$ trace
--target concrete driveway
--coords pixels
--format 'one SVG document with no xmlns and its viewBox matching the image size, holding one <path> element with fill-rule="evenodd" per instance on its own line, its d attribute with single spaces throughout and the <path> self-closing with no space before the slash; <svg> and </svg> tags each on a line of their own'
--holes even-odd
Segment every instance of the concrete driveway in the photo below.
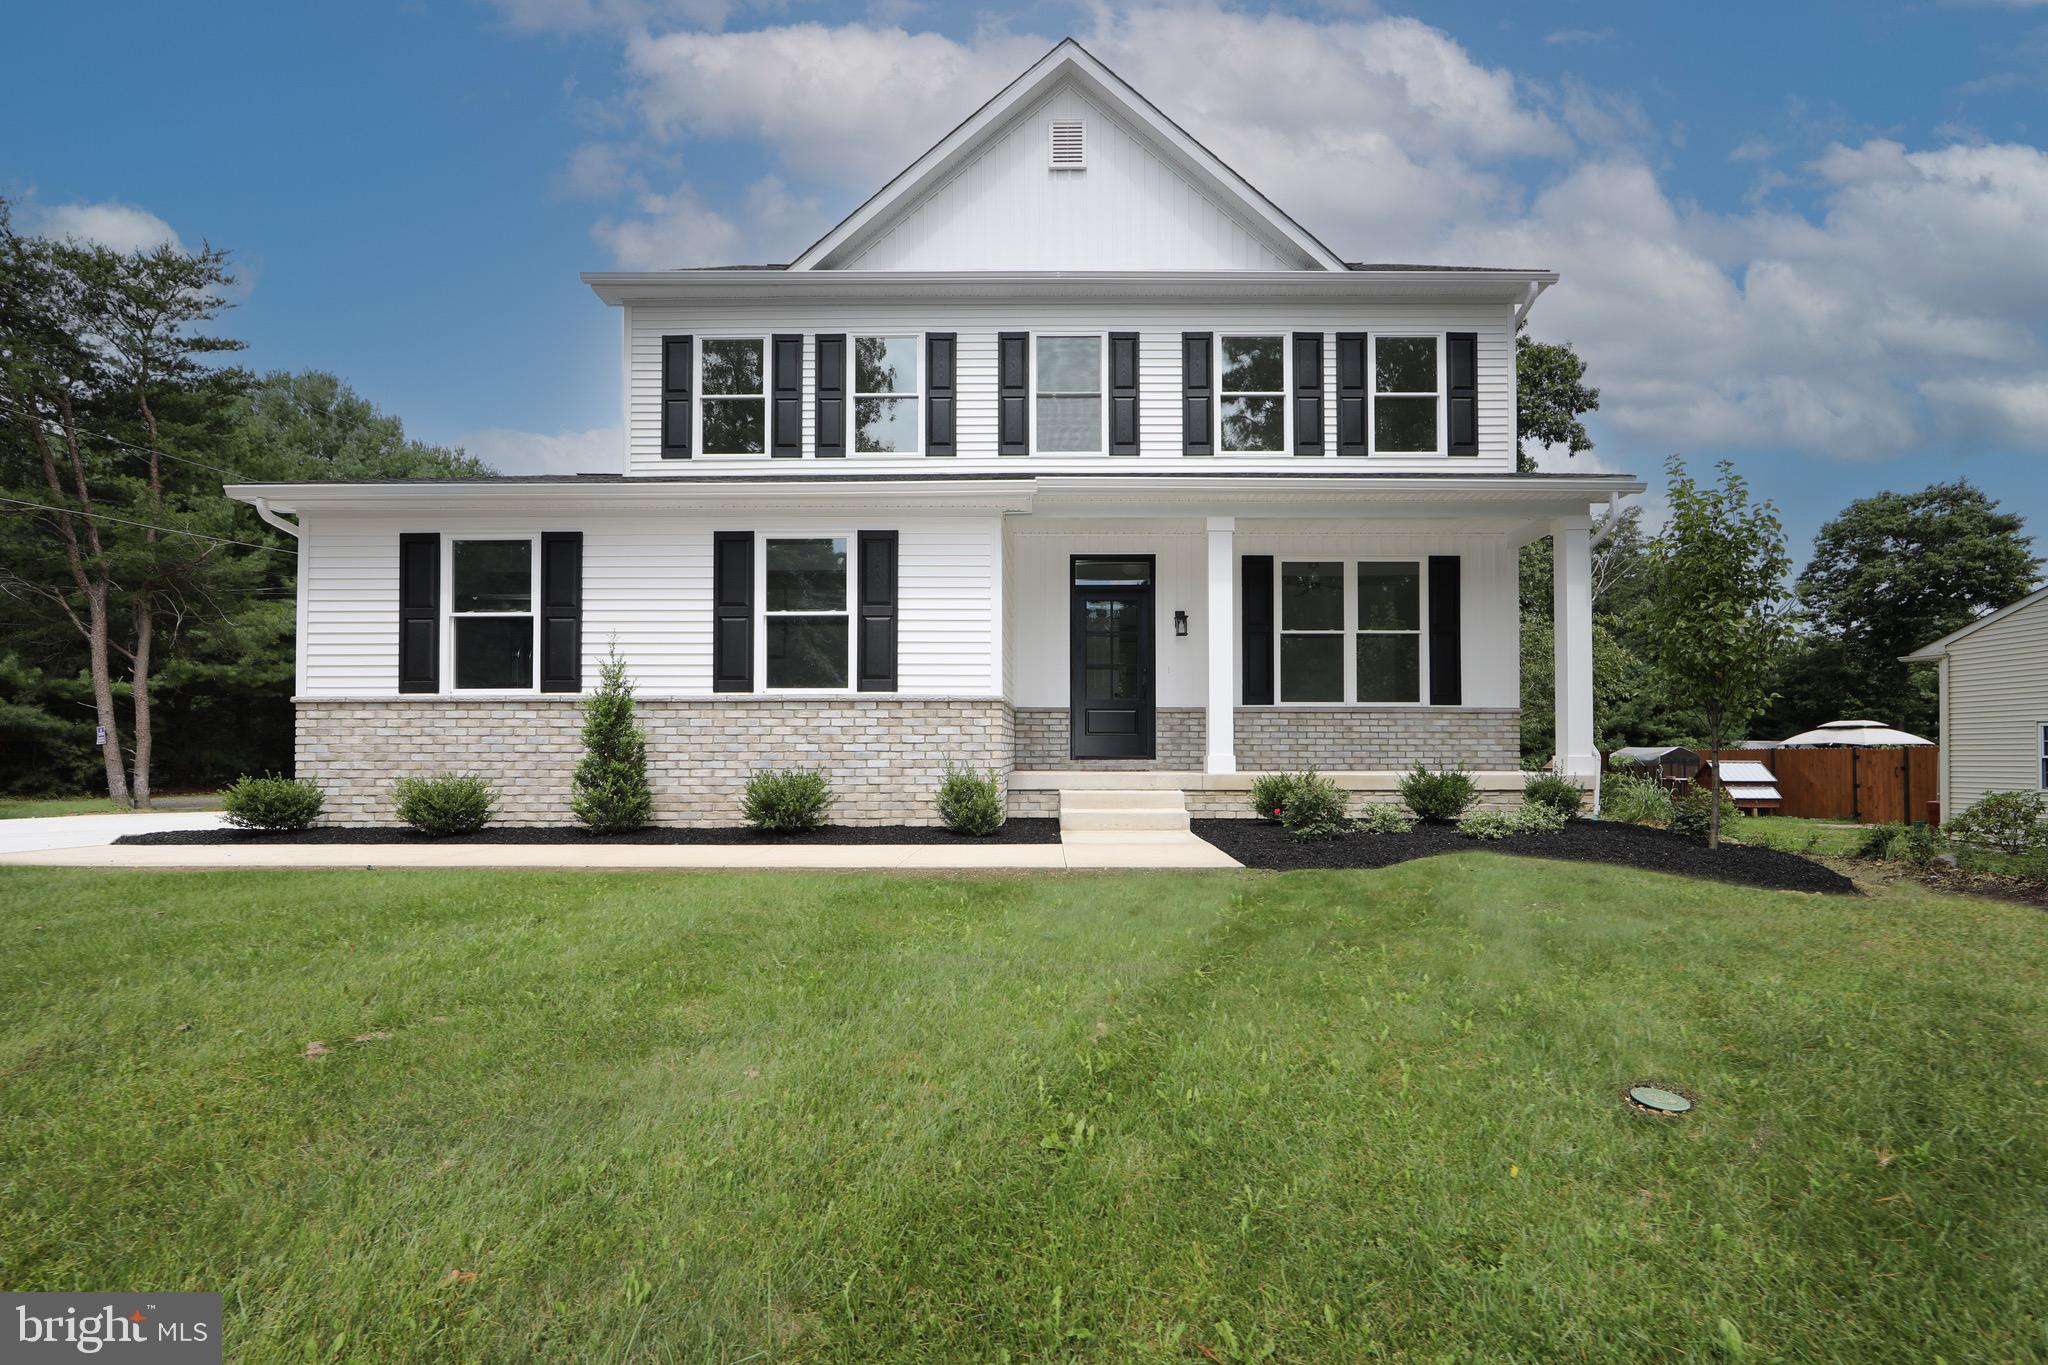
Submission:
<svg viewBox="0 0 2048 1365">
<path fill-rule="evenodd" d="M 0 856 L 17 853 L 106 846 L 123 835 L 169 830 L 212 829 L 220 824 L 222 817 L 219 811 L 147 811 L 0 820 Z"/>
</svg>

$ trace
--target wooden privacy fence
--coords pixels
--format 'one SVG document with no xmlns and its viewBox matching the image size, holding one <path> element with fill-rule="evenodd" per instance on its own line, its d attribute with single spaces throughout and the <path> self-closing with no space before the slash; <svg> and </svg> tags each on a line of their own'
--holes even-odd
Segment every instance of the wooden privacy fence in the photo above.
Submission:
<svg viewBox="0 0 2048 1365">
<path fill-rule="evenodd" d="M 1723 749 L 1720 758 L 1760 762 L 1774 773 L 1783 802 L 1776 812 L 1786 816 L 1842 820 L 1870 824 L 1927 820 L 1929 803 L 1937 798 L 1938 746 L 1889 748 Z M 1703 760 L 1711 757 L 1713 750 L 1696 750 Z"/>
</svg>

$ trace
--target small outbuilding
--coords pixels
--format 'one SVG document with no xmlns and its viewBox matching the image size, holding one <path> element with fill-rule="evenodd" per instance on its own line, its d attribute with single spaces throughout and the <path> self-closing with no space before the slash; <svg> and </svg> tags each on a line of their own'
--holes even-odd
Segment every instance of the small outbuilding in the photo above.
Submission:
<svg viewBox="0 0 2048 1365">
<path fill-rule="evenodd" d="M 1784 803 L 1775 774 L 1760 761 L 1722 759 L 1713 766 L 1718 772 L 1719 783 L 1729 798 L 1745 814 L 1778 813 Z M 1695 780 L 1695 786 L 1705 784 L 1709 779 L 1704 774 Z"/>
<path fill-rule="evenodd" d="M 1631 766 L 1654 771 L 1661 781 L 1668 785 L 1691 781 L 1700 769 L 1702 760 L 1692 748 L 1672 746 L 1634 746 L 1616 749 L 1609 754 L 1609 767 Z"/>
<path fill-rule="evenodd" d="M 1941 754 L 1938 789 L 1943 814 L 1958 813 L 1992 791 L 2048 792 L 2048 588 L 2043 588 L 1903 657 L 1909 662 L 1933 662 L 1939 669 Z"/>
</svg>

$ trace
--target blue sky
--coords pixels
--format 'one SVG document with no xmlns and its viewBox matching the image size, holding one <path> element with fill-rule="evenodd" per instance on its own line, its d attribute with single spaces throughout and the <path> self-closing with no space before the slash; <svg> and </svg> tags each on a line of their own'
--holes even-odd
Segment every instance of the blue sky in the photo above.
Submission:
<svg viewBox="0 0 2048 1365">
<path fill-rule="evenodd" d="M 1607 395 L 1588 466 L 1654 473 L 1666 454 L 1733 459 L 1783 510 L 1797 550 L 1851 496 L 1965 475 L 2048 529 L 2048 2 L 1713 6 L 1608 3 L 1388 6 L 1035 5 L 970 11 L 898 0 L 859 5 L 671 0 L 496 0 L 491 3 L 207 6 L 36 6 L 9 17 L 15 49 L 77 58 L 14 64 L 0 90 L 0 185 L 27 226 L 132 244 L 167 234 L 231 247 L 245 279 L 231 323 L 254 366 L 333 369 L 427 440 L 458 441 L 510 468 L 607 467 L 619 437 L 617 320 L 576 279 L 580 269 L 786 259 L 1060 36 L 1073 33 L 1347 257 L 1555 266 L 1566 280 L 1537 306 L 1535 333 L 1576 342 Z"/>
</svg>

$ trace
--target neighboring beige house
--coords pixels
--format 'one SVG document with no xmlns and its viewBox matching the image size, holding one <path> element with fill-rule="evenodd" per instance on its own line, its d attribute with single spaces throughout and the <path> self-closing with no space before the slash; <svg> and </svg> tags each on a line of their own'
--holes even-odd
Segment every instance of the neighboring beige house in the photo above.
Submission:
<svg viewBox="0 0 2048 1365">
<path fill-rule="evenodd" d="M 1939 797 L 1945 819 L 1992 791 L 2048 791 L 2048 588 L 2043 588 L 1904 657 L 1909 662 L 1935 662 L 1939 667 L 1941 759 Z"/>
</svg>

